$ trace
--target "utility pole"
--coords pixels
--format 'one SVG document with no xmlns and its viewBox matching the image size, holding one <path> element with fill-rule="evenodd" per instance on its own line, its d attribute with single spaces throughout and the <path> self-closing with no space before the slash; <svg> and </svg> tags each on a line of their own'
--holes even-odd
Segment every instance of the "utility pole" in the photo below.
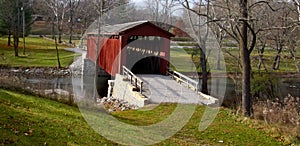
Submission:
<svg viewBox="0 0 300 146">
<path fill-rule="evenodd" d="M 104 0 L 100 0 L 100 6 L 98 10 L 98 14 L 97 27 L 98 32 L 97 33 L 96 51 L 96 56 L 95 69 L 94 86 L 95 86 L 94 91 L 94 98 L 93 96 L 95 103 L 97 100 L 97 98 L 99 94 L 98 93 L 97 88 L 98 74 L 100 71 L 100 69 L 98 65 L 100 53 L 101 50 L 99 50 L 100 45 L 101 41 L 100 42 L 101 36 L 101 19 L 103 14 Z"/>
<path fill-rule="evenodd" d="M 25 30 L 26 32 L 25 28 L 26 24 L 25 19 L 25 4 L 24 0 L 22 0 L 22 8 L 21 8 L 23 20 L 22 19 L 23 23 L 23 55 L 25 55 L 25 39 L 26 41 L 25 36 Z"/>
</svg>

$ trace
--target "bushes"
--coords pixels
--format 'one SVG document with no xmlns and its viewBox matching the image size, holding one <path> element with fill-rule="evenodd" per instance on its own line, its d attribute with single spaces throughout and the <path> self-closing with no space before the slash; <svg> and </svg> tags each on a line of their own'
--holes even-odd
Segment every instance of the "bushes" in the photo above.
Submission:
<svg viewBox="0 0 300 146">
<path fill-rule="evenodd" d="M 287 97 L 282 100 L 279 100 L 278 98 L 274 100 L 258 101 L 253 104 L 253 108 L 254 116 L 255 119 L 264 120 L 266 123 L 270 124 L 279 125 L 279 130 L 281 134 L 285 135 L 289 135 L 289 137 L 296 137 L 299 141 L 300 137 L 300 98 L 298 97 L 293 97 L 289 94 Z"/>
<path fill-rule="evenodd" d="M 278 97 L 278 92 L 277 88 L 278 82 L 279 82 L 277 77 L 273 75 L 269 74 L 265 74 L 261 75 L 254 75 L 253 79 L 251 81 L 251 92 L 253 96 L 254 97 L 259 99 L 257 100 L 273 99 Z"/>
</svg>

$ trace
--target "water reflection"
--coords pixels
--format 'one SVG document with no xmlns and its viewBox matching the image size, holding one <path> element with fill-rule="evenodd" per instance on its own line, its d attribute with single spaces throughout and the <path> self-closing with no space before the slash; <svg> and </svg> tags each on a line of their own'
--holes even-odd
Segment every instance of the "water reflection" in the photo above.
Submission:
<svg viewBox="0 0 300 146">
<path fill-rule="evenodd" d="M 19 75 L 2 75 L 0 78 L 1 85 L 2 87 L 11 88 L 16 88 L 33 92 L 37 94 L 38 94 L 49 97 L 52 99 L 62 100 L 67 101 L 74 102 L 73 97 L 73 95 L 72 78 L 68 76 L 61 77 L 45 76 L 29 76 L 21 74 Z"/>
<path fill-rule="evenodd" d="M 213 83 L 211 79 L 208 80 L 208 89 L 210 94 L 215 97 L 220 98 L 224 98 L 225 102 L 231 101 L 241 97 L 242 88 L 241 87 L 241 80 L 234 80 L 228 77 L 226 82 L 225 83 L 225 78 L 220 77 L 218 78 L 214 78 L 214 82 Z M 282 99 L 286 97 L 290 94 L 291 96 L 295 97 L 299 97 L 300 95 L 300 78 L 280 78 L 274 86 L 274 90 L 276 98 Z M 268 95 L 259 95 L 262 96 L 258 98 L 263 99 L 269 98 Z M 219 91 L 223 91 L 226 86 L 225 92 L 225 96 L 220 95 Z M 201 81 L 200 79 L 200 83 L 201 85 Z"/>
<path fill-rule="evenodd" d="M 15 87 L 20 88 L 25 90 L 29 90 L 39 94 L 48 96 L 52 98 L 70 101 L 75 102 L 79 102 L 80 100 L 84 100 L 89 99 L 92 101 L 99 97 L 96 89 L 94 85 L 94 76 L 85 76 L 83 79 L 81 76 L 75 77 L 67 76 L 59 77 L 55 77 L 47 76 L 49 77 L 39 76 L 41 77 L 35 76 L 17 75 L 13 76 L 9 75 L 0 75 L 0 82 L 2 87 Z M 230 78 L 214 78 L 214 80 L 208 80 L 208 88 L 210 93 L 213 97 L 222 98 L 226 101 L 227 100 L 231 101 L 241 96 L 241 80 L 234 80 Z M 280 78 L 274 88 L 277 93 L 278 98 L 284 98 L 289 94 L 295 97 L 300 97 L 300 78 Z M 225 97 L 222 92 L 225 90 Z M 76 95 L 76 101 L 73 96 Z M 260 96 L 265 96 L 264 94 Z M 200 82 L 201 85 L 201 79 Z"/>
</svg>

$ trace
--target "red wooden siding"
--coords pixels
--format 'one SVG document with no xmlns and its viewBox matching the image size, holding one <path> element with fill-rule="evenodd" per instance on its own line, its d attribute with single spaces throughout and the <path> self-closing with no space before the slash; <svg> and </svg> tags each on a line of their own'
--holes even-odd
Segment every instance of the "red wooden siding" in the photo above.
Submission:
<svg viewBox="0 0 300 146">
<path fill-rule="evenodd" d="M 97 36 L 93 34 L 88 34 L 87 41 L 87 57 L 94 62 L 96 62 L 96 57 L 98 56 L 98 65 L 112 76 L 115 76 L 116 73 L 120 73 L 120 69 L 121 65 L 126 65 L 126 60 L 127 56 L 126 51 L 121 51 L 121 49 L 126 49 L 128 39 L 132 36 L 155 36 L 165 38 L 159 43 L 160 49 L 160 54 L 159 52 L 161 58 L 160 63 L 160 74 L 166 74 L 169 66 L 170 52 L 170 37 L 175 36 L 170 33 L 149 22 L 138 22 L 140 24 L 130 28 L 123 30 L 119 32 L 110 32 L 117 36 L 117 38 L 101 38 L 99 49 L 99 55 L 96 56 L 96 52 Z M 113 26 L 110 26 L 110 31 L 116 30 L 118 29 L 113 29 Z M 128 22 L 128 24 L 121 24 L 130 26 Z M 151 46 L 147 46 L 147 48 L 150 47 Z"/>
<path fill-rule="evenodd" d="M 121 49 L 120 48 L 120 44 L 118 39 L 108 39 L 105 43 L 104 47 L 102 47 L 99 57 L 99 61 L 98 64 L 110 74 L 113 76 L 115 76 L 115 74 L 119 72 L 119 54 Z"/>
<path fill-rule="evenodd" d="M 163 43 L 162 46 L 163 46 L 160 51 L 160 67 L 161 65 L 160 69 L 160 73 L 164 75 L 167 75 L 168 67 L 169 69 L 170 53 L 170 40 L 166 39 L 163 39 Z"/>
<path fill-rule="evenodd" d="M 119 70 L 118 65 L 119 67 L 119 60 L 118 56 L 120 51 L 120 43 L 119 39 L 112 39 L 104 38 L 100 38 L 100 46 L 98 58 L 98 65 L 103 69 L 110 74 L 114 76 Z M 87 54 L 87 58 L 88 58 L 94 62 L 96 62 L 96 50 L 95 50 L 97 42 L 97 36 L 89 36 L 88 38 L 87 49 L 88 47 Z"/>
</svg>

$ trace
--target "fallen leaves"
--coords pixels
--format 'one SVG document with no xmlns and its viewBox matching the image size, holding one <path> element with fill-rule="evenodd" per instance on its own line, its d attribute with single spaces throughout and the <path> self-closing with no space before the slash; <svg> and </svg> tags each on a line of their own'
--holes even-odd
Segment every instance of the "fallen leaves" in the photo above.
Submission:
<svg viewBox="0 0 300 146">
<path fill-rule="evenodd" d="M 35 129 L 30 129 L 26 132 L 24 132 L 25 137 L 26 136 L 28 136 L 32 135 L 32 134 L 34 130 Z"/>
</svg>

